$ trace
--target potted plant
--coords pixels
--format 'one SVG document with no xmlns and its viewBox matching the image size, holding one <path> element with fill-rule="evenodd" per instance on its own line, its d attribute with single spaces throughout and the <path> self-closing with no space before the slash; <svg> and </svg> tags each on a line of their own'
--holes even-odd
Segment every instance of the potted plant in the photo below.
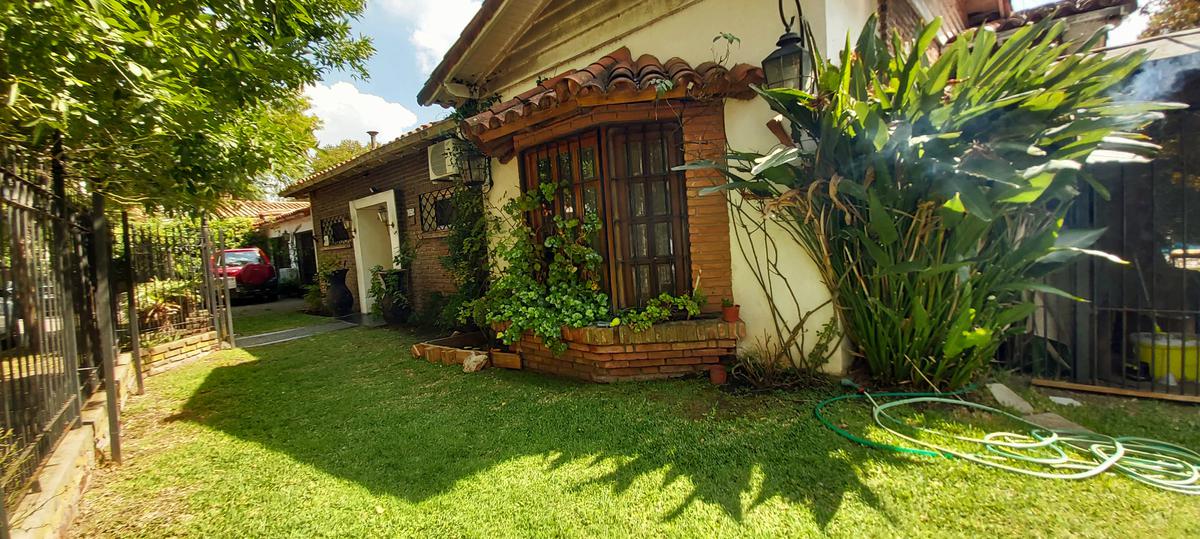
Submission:
<svg viewBox="0 0 1200 539">
<path fill-rule="evenodd" d="M 404 277 L 407 270 L 401 269 L 385 269 L 381 266 L 375 266 L 372 270 L 373 277 L 369 291 L 373 299 L 372 308 L 372 314 L 381 317 L 390 325 L 395 325 L 406 321 L 412 307 L 404 291 Z"/>
<path fill-rule="evenodd" d="M 354 300 L 353 295 L 346 284 L 346 276 L 349 270 L 345 268 L 333 269 L 328 274 L 327 288 L 325 300 L 326 307 L 331 314 L 338 317 L 349 315 L 353 309 Z"/>
<path fill-rule="evenodd" d="M 736 304 L 729 298 L 724 298 L 722 301 L 722 317 L 725 322 L 737 322 L 740 318 L 740 305 Z"/>
</svg>

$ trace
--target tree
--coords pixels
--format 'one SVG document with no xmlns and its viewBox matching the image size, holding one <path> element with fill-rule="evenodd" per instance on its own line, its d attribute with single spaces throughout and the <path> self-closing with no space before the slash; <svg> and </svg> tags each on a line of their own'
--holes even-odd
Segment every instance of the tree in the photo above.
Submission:
<svg viewBox="0 0 1200 539">
<path fill-rule="evenodd" d="M 43 0 L 35 2 L 6 2 L 0 5 L 0 30 L 5 44 L 0 53 L 0 88 L 7 104 L 0 112 L 0 141 L 36 152 L 45 152 L 54 133 L 61 133 L 73 178 L 85 178 L 112 199 L 151 204 L 168 209 L 194 210 L 214 207 L 223 197 L 254 195 L 257 178 L 303 173 L 307 166 L 305 151 L 312 146 L 312 120 L 303 118 L 304 103 L 299 90 L 319 80 L 324 72 L 343 68 L 365 77 L 364 61 L 373 52 L 369 41 L 351 34 L 349 20 L 362 12 L 364 0 Z"/>
<path fill-rule="evenodd" d="M 1138 37 L 1145 38 L 1193 28 L 1200 27 L 1200 0 L 1150 0 L 1141 7 L 1141 13 L 1149 17 L 1146 29 Z"/>
<path fill-rule="evenodd" d="M 325 170 L 344 161 L 366 152 L 367 150 L 366 146 L 357 140 L 349 139 L 345 139 L 334 145 L 327 145 L 317 148 L 315 156 L 311 158 L 310 169 L 313 173 Z"/>
</svg>

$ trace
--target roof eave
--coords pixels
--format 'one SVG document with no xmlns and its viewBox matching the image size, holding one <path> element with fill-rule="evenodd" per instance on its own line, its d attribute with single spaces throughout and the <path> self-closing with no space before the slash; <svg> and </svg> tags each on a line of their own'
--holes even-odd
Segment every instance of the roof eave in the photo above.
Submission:
<svg viewBox="0 0 1200 539">
<path fill-rule="evenodd" d="M 463 57 L 487 24 L 491 21 L 504 3 L 504 0 L 485 0 L 480 8 L 464 28 L 457 39 L 431 73 L 419 92 L 417 96 L 418 103 L 424 106 L 437 104 L 448 107 L 458 104 L 462 99 L 451 95 L 445 90 L 444 84 L 448 79 L 453 68 L 459 64 Z"/>
<path fill-rule="evenodd" d="M 309 194 L 314 190 L 360 169 L 374 167 L 381 163 L 384 159 L 405 154 L 421 142 L 441 138 L 457 130 L 457 123 L 450 119 L 444 119 L 433 123 L 425 128 L 416 130 L 326 170 L 304 179 L 280 191 L 279 195 L 285 197 L 295 197 Z"/>
</svg>

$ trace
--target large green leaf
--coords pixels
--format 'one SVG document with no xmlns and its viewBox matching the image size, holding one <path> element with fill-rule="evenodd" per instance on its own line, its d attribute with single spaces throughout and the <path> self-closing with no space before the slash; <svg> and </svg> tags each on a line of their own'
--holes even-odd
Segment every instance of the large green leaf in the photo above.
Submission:
<svg viewBox="0 0 1200 539">
<path fill-rule="evenodd" d="M 870 215 L 870 225 L 876 236 L 879 240 L 885 244 L 890 244 L 896 242 L 899 237 L 896 227 L 888 211 L 883 205 L 875 192 L 871 191 L 868 196 Z"/>
</svg>

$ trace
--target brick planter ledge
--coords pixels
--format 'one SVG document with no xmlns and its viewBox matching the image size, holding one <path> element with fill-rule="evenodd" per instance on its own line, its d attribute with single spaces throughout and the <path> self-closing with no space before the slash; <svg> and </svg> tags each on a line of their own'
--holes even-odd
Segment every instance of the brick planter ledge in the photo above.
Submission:
<svg viewBox="0 0 1200 539">
<path fill-rule="evenodd" d="M 641 333 L 624 326 L 615 328 L 588 327 L 563 330 L 563 339 L 569 348 L 557 356 L 544 345 L 539 337 L 528 334 L 511 347 L 522 355 L 525 369 L 599 382 L 631 381 L 669 378 L 707 370 L 719 362 L 720 357 L 735 354 L 737 340 L 746 334 L 743 322 L 725 322 L 719 319 L 699 319 L 658 323 Z"/>
</svg>

